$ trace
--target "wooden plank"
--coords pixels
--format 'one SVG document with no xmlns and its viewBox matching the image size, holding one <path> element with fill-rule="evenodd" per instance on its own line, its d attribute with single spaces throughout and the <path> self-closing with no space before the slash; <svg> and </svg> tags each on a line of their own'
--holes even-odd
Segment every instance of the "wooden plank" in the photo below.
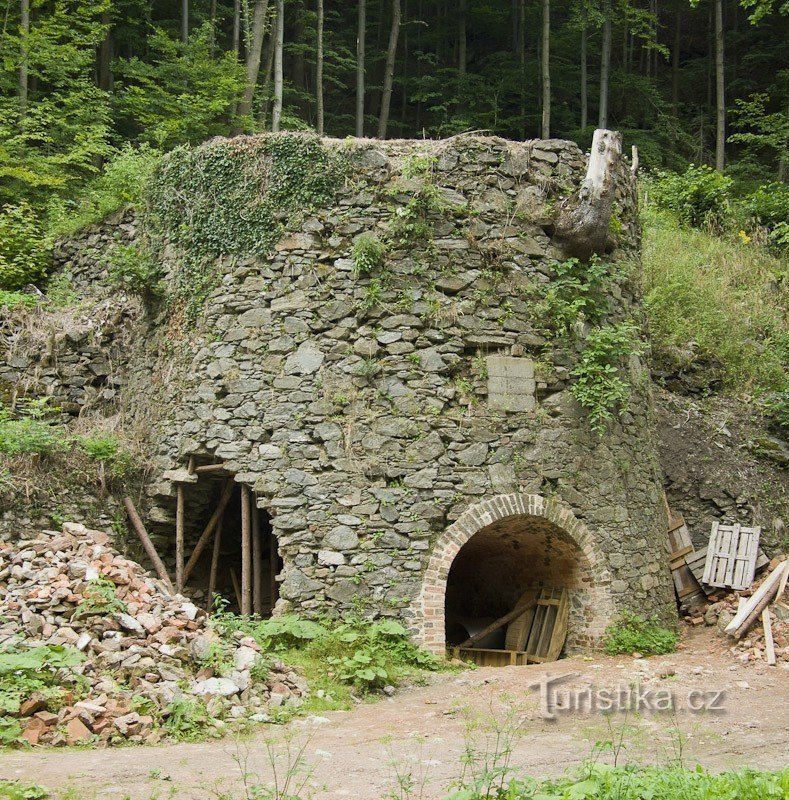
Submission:
<svg viewBox="0 0 789 800">
<path fill-rule="evenodd" d="M 252 510 L 252 569 L 253 573 L 252 586 L 252 609 L 255 614 L 262 615 L 262 544 L 260 536 L 259 513 L 255 499 L 253 495 Z"/>
<path fill-rule="evenodd" d="M 195 467 L 193 471 L 196 474 L 208 474 L 225 472 L 226 468 L 224 464 L 209 464 Z"/>
<path fill-rule="evenodd" d="M 776 593 L 786 570 L 789 569 L 789 561 L 784 561 L 774 569 L 767 578 L 725 628 L 726 633 L 739 638 L 745 633 L 750 625 L 760 614 Z"/>
<path fill-rule="evenodd" d="M 765 647 L 768 665 L 775 666 L 776 664 L 776 657 L 773 639 L 770 613 L 769 608 L 765 608 L 762 613 L 762 619 L 765 638 Z"/>
<path fill-rule="evenodd" d="M 534 604 L 529 608 L 524 609 L 524 613 L 511 622 L 507 628 L 505 643 L 505 648 L 509 650 L 524 651 L 526 642 L 531 629 L 534 618 L 535 608 Z"/>
<path fill-rule="evenodd" d="M 206 606 L 206 611 L 210 612 L 214 601 L 220 554 L 223 524 L 223 520 L 221 517 L 216 527 L 214 538 L 211 564 L 209 576 L 208 595 Z"/>
<path fill-rule="evenodd" d="M 717 545 L 719 522 L 713 522 L 707 550 L 705 565 L 702 582 L 709 584 L 714 580 L 713 571 L 713 566 L 715 563 L 715 556 Z"/>
<path fill-rule="evenodd" d="M 546 661 L 554 661 L 558 659 L 561 654 L 566 638 L 568 629 L 569 609 L 569 596 L 566 590 L 563 589 L 560 604 L 557 611 L 557 615 L 546 654 Z"/>
<path fill-rule="evenodd" d="M 273 532 L 269 534 L 269 548 L 270 566 L 269 575 L 270 587 L 269 585 L 270 593 L 269 601 L 270 603 L 270 612 L 273 612 L 275 604 L 278 598 L 278 587 L 277 580 L 278 560 L 279 556 L 278 551 L 278 545 L 276 537 Z"/>
<path fill-rule="evenodd" d="M 726 557 L 726 564 L 723 576 L 723 586 L 732 586 L 734 581 L 734 576 L 737 557 L 739 550 L 739 543 L 741 528 L 739 524 L 736 523 L 729 535 Z"/>
</svg>

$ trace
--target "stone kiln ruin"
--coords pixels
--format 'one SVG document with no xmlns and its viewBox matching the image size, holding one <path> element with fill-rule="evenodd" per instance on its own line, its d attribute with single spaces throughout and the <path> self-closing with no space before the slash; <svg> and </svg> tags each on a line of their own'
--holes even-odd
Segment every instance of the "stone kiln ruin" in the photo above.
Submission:
<svg viewBox="0 0 789 800">
<path fill-rule="evenodd" d="M 345 165 L 330 198 L 279 216 L 277 234 L 266 252 L 244 245 L 209 259 L 215 277 L 189 325 L 170 308 L 141 312 L 131 300 L 133 335 L 114 359 L 118 396 L 102 401 L 97 385 L 94 407 L 119 406 L 150 444 L 154 466 L 143 516 L 169 566 L 175 557 L 177 495 L 181 492 L 186 560 L 219 503 L 226 484 L 236 487 L 226 507 L 215 587 L 231 599 L 242 567 L 242 493 L 261 511 L 253 518 L 258 610 L 314 615 L 372 613 L 399 617 L 426 647 L 440 653 L 463 620 L 496 618 L 526 593 L 544 586 L 567 588 L 571 602 L 568 648 L 593 644 L 621 609 L 669 619 L 675 610 L 665 551 L 666 520 L 653 444 L 647 374 L 636 354 L 628 365 L 632 394 L 627 410 L 599 436 L 569 391 L 585 330 L 563 342 L 551 341 L 541 296 L 570 250 L 555 232 L 562 203 L 579 192 L 587 161 L 575 144 L 554 140 L 517 143 L 466 135 L 442 142 L 313 141 L 313 146 Z M 82 287 L 102 276 L 102 254 L 114 240 L 140 241 L 142 225 L 126 218 L 61 246 L 60 264 Z M 192 225 L 189 191 L 158 187 L 170 216 L 160 214 L 154 240 L 171 288 L 183 281 L 189 256 L 177 226 Z M 609 263 L 637 261 L 638 236 L 633 179 L 623 162 L 615 171 L 614 219 L 602 258 Z M 192 168 L 210 176 L 212 159 L 266 159 L 258 137 L 210 141 L 190 154 Z M 624 278 L 611 283 L 609 319 L 639 318 L 634 285 Z M 225 224 L 244 226 L 250 199 L 267 190 L 265 179 L 234 188 L 241 204 Z M 199 598 L 208 588 L 212 557 L 210 541 L 185 583 Z M 75 403 L 73 375 L 53 370 L 46 391 Z"/>
</svg>

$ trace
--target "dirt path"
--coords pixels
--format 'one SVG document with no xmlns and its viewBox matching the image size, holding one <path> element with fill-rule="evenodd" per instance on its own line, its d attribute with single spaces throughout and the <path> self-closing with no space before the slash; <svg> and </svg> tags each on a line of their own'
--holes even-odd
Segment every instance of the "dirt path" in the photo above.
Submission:
<svg viewBox="0 0 789 800">
<path fill-rule="evenodd" d="M 681 749 L 685 765 L 700 764 L 714 770 L 749 766 L 773 769 L 785 766 L 789 740 L 783 707 L 789 687 L 789 670 L 736 663 L 719 637 L 709 630 L 692 632 L 677 654 L 645 660 L 626 658 L 567 659 L 550 665 L 479 670 L 436 676 L 430 685 L 401 690 L 395 697 L 354 709 L 296 721 L 285 727 L 266 727 L 246 740 L 100 750 L 40 750 L 0 755 L 0 777 L 32 780 L 53 788 L 75 787 L 78 798 L 148 800 L 172 796 L 188 800 L 215 798 L 224 790 L 234 799 L 243 797 L 240 759 L 254 782 L 269 781 L 273 772 L 265 741 L 273 741 L 280 776 L 286 771 L 288 739 L 293 752 L 304 742 L 304 755 L 310 771 L 305 797 L 380 800 L 393 789 L 398 771 L 426 784 L 425 799 L 441 798 L 448 784 L 458 776 L 471 718 L 497 716 L 500 728 L 517 728 L 511 763 L 533 776 L 556 775 L 588 758 L 596 742 L 618 739 L 624 730 L 622 760 L 666 761 Z M 639 679 L 646 689 L 670 691 L 681 709 L 676 713 L 613 714 L 610 729 L 602 713 L 558 713 L 555 721 L 542 718 L 539 695 L 528 687 L 547 673 L 554 676 L 576 673 L 561 689 L 614 688 Z M 691 696 L 691 703 L 714 702 L 724 710 L 692 713 L 685 709 L 693 690 L 710 694 Z M 477 748 L 491 752 L 490 735 L 481 724 L 471 736 Z M 657 695 L 647 699 L 655 706 Z"/>
</svg>

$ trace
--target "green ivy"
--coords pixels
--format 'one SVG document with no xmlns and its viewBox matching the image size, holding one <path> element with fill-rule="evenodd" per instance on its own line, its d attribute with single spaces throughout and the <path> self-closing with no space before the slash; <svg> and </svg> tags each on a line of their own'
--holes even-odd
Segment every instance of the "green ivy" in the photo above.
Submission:
<svg viewBox="0 0 789 800">
<path fill-rule="evenodd" d="M 581 358 L 570 374 L 576 379 L 571 388 L 571 392 L 575 398 L 589 413 L 589 425 L 593 431 L 602 434 L 608 422 L 618 414 L 627 409 L 630 396 L 630 384 L 623 376 L 623 361 L 627 356 L 642 352 L 636 335 L 638 331 L 632 323 L 624 322 L 593 329 L 588 335 Z"/>
<path fill-rule="evenodd" d="M 315 207 L 329 204 L 345 173 L 345 162 L 340 156 L 329 152 L 315 135 L 286 133 L 212 141 L 195 148 L 180 146 L 163 158 L 154 173 L 146 195 L 146 220 L 148 229 L 159 246 L 168 243 L 176 248 L 178 261 L 173 275 L 175 300 L 183 303 L 194 313 L 216 283 L 215 262 L 220 257 L 244 257 L 268 254 L 286 229 L 294 228 L 302 214 Z"/>
</svg>

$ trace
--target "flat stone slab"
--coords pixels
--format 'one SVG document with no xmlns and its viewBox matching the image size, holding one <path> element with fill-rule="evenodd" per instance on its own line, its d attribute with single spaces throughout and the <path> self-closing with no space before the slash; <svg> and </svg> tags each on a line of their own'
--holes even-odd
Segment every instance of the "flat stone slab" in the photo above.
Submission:
<svg viewBox="0 0 789 800">
<path fill-rule="evenodd" d="M 488 382 L 488 404 L 490 408 L 510 412 L 521 412 L 533 410 L 536 406 L 536 382 L 534 376 L 534 362 L 528 358 L 499 356 L 487 356 Z"/>
</svg>

